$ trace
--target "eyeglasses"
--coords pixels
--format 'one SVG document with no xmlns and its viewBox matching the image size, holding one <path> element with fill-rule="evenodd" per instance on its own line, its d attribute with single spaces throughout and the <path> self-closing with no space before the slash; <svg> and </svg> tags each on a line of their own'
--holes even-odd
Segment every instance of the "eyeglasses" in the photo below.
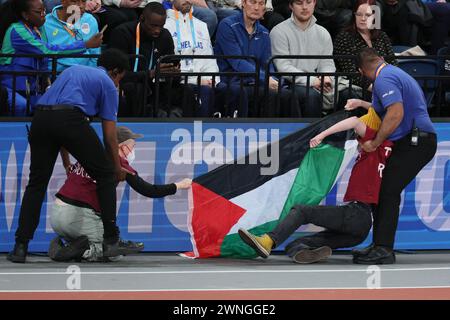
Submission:
<svg viewBox="0 0 450 320">
<path fill-rule="evenodd" d="M 39 15 L 44 16 L 46 15 L 46 11 L 45 8 L 40 9 L 42 10 L 30 10 L 31 12 L 36 14 Z"/>
<path fill-rule="evenodd" d="M 360 17 L 364 17 L 368 19 L 369 18 L 373 16 L 373 13 L 365 13 L 357 12 L 356 11 L 355 16 L 362 18 Z"/>
</svg>

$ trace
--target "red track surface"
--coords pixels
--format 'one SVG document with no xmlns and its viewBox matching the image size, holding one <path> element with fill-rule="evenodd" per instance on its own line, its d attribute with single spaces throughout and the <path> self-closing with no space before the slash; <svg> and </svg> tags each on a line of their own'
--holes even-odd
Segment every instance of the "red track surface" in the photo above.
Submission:
<svg viewBox="0 0 450 320">
<path fill-rule="evenodd" d="M 450 288 L 397 288 L 395 289 L 323 289 L 301 290 L 238 290 L 222 291 L 218 290 L 204 291 L 140 291 L 118 292 L 14 292 L 10 293 L 0 292 L 0 300 L 303 300 L 405 300 L 450 300 Z"/>
</svg>

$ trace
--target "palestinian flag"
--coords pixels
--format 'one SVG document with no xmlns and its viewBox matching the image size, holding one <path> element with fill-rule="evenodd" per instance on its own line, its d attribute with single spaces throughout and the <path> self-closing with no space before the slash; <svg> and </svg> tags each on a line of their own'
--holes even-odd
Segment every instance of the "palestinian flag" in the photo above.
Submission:
<svg viewBox="0 0 450 320">
<path fill-rule="evenodd" d="M 324 198 L 357 152 L 357 143 L 351 131 L 338 133 L 330 136 L 318 147 L 311 149 L 308 144 L 311 138 L 340 121 L 348 117 L 348 112 L 342 111 L 333 114 L 276 142 L 264 147 L 269 149 L 262 152 L 279 152 L 279 169 L 274 175 L 261 175 L 262 164 L 249 164 L 248 158 L 252 155 L 247 155 L 245 161 L 225 165 L 194 179 L 189 197 L 190 207 L 188 222 L 194 252 L 185 253 L 183 256 L 194 258 L 220 257 L 248 258 L 257 257 L 256 253 L 239 238 L 238 229 L 243 228 L 256 235 L 269 232 L 285 217 L 293 205 L 298 204 L 317 205 Z"/>
</svg>

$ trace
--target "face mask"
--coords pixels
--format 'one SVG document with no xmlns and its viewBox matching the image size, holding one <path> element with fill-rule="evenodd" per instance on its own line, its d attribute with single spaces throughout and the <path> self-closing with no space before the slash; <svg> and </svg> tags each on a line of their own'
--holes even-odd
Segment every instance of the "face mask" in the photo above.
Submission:
<svg viewBox="0 0 450 320">
<path fill-rule="evenodd" d="M 134 148 L 127 156 L 126 158 L 129 164 L 131 164 L 135 159 L 135 153 Z"/>
</svg>

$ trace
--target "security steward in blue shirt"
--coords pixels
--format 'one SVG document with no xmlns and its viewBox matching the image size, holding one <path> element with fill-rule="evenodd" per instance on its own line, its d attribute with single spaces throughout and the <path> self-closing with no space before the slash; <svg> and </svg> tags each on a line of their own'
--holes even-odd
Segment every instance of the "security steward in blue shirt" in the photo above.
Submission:
<svg viewBox="0 0 450 320">
<path fill-rule="evenodd" d="M 132 253 L 143 249 L 143 244 L 120 240 L 119 231 L 116 225 L 116 182 L 125 180 L 127 174 L 133 174 L 120 166 L 116 129 L 118 102 L 118 85 L 129 65 L 127 56 L 117 50 L 112 49 L 104 52 L 99 58 L 97 63 L 98 67 L 72 66 L 64 71 L 41 98 L 35 108 L 29 135 L 31 158 L 29 181 L 24 194 L 21 207 L 15 245 L 13 250 L 6 258 L 11 261 L 21 263 L 25 262 L 28 249 L 28 242 L 32 239 L 39 222 L 41 207 L 52 172 L 61 147 L 74 156 L 97 183 L 97 191 L 101 209 L 104 229 L 104 257 L 110 257 Z M 102 119 L 102 126 L 104 147 L 95 131 L 90 125 L 89 117 L 98 116 Z"/>
<path fill-rule="evenodd" d="M 361 264 L 395 264 L 395 255 L 393 249 L 398 222 L 401 193 L 409 183 L 413 180 L 423 167 L 433 159 L 437 149 L 437 138 L 435 130 L 428 113 L 426 100 L 422 88 L 411 76 L 399 68 L 388 64 L 371 48 L 365 48 L 358 54 L 358 64 L 361 73 L 373 82 L 373 91 L 372 104 L 358 99 L 352 99 L 347 102 L 346 109 L 351 110 L 361 106 L 368 109 L 371 105 L 382 119 L 382 123 L 375 139 L 365 142 L 361 147 L 367 152 L 373 152 L 386 139 L 394 142 L 393 150 L 383 171 L 378 207 L 373 214 L 373 243 L 366 249 L 353 251 L 353 262 Z"/>
</svg>

